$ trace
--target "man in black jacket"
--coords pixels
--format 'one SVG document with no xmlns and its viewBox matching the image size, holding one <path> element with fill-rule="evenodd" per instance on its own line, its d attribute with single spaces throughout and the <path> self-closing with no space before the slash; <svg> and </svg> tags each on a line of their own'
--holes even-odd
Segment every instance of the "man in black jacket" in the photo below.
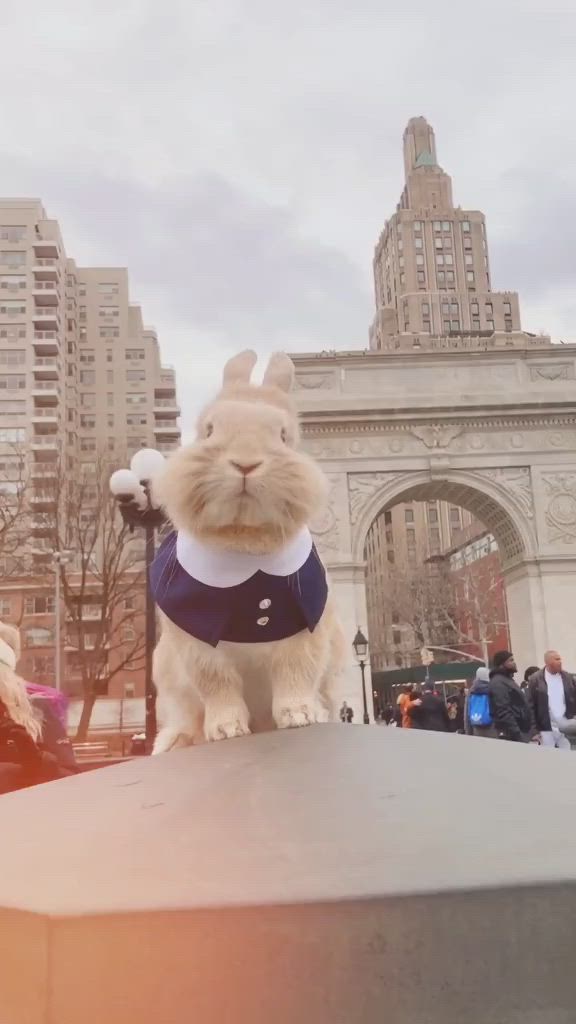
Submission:
<svg viewBox="0 0 576 1024">
<path fill-rule="evenodd" d="M 568 739 L 558 728 L 558 724 L 576 717 L 576 684 L 573 676 L 562 670 L 562 660 L 558 652 L 551 650 L 544 655 L 545 668 L 537 671 L 528 681 L 528 700 L 541 745 L 553 748 L 571 750 L 571 745 Z"/>
<path fill-rule="evenodd" d="M 518 742 L 529 742 L 533 729 L 531 712 L 524 694 L 514 678 L 517 668 L 513 655 L 507 651 L 496 652 L 493 661 L 493 668 L 490 674 L 489 692 L 492 715 L 497 735 L 503 739 Z"/>
<path fill-rule="evenodd" d="M 435 692 L 433 682 L 427 681 L 424 686 L 424 690 L 421 698 L 413 703 L 411 707 L 411 718 L 413 728 L 431 731 L 451 732 L 451 723 L 444 700 Z"/>
</svg>

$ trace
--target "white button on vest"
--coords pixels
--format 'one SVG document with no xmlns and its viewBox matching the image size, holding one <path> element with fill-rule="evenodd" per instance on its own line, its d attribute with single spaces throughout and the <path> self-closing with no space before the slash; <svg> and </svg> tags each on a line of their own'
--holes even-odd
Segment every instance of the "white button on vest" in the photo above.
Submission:
<svg viewBox="0 0 576 1024">
<path fill-rule="evenodd" d="M 270 608 L 271 604 L 271 600 L 269 598 L 265 598 L 259 602 L 259 608 L 263 610 Z"/>
<path fill-rule="evenodd" d="M 269 621 L 269 617 L 262 617 L 258 619 L 257 618 L 257 623 L 259 626 L 263 626 L 267 625 Z"/>
</svg>

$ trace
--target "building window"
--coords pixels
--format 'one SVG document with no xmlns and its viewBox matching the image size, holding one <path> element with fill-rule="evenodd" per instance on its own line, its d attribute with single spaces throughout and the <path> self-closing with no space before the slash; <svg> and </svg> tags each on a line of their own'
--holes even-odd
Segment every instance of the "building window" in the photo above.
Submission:
<svg viewBox="0 0 576 1024">
<path fill-rule="evenodd" d="M 447 280 L 449 284 L 453 284 L 454 282 L 454 271 L 447 271 Z"/>
<path fill-rule="evenodd" d="M 405 509 L 404 517 L 406 523 L 413 523 L 414 521 L 414 511 L 411 509 Z"/>
<path fill-rule="evenodd" d="M 451 229 L 451 222 L 446 221 L 442 221 L 442 230 L 445 232 L 449 232 Z"/>
<path fill-rule="evenodd" d="M 129 596 L 124 598 L 123 603 L 123 609 L 127 611 L 130 610 L 135 610 L 136 604 L 135 597 Z"/>
<path fill-rule="evenodd" d="M 505 317 L 506 316 L 511 316 L 511 303 L 509 302 L 504 302 L 503 307 Z"/>
<path fill-rule="evenodd" d="M 470 232 L 470 222 L 466 220 L 462 222 L 462 231 L 468 233 L 466 232 Z"/>
<path fill-rule="evenodd" d="M 494 331 L 495 327 L 495 325 L 493 320 L 487 320 L 487 329 L 490 330 Z"/>
<path fill-rule="evenodd" d="M 475 279 L 473 271 L 467 271 L 466 276 L 467 282 L 472 283 L 473 283 Z"/>
<path fill-rule="evenodd" d="M 422 306 L 422 312 L 423 316 L 429 316 L 430 312 L 430 308 L 429 303 L 423 301 Z"/>
<path fill-rule="evenodd" d="M 472 249 L 472 241 L 470 237 L 465 237 L 463 241 L 464 249 L 468 250 Z"/>
<path fill-rule="evenodd" d="M 80 396 L 80 405 L 85 408 L 93 408 L 95 405 L 95 393 L 82 393 Z"/>
<path fill-rule="evenodd" d="M 415 546 L 416 540 L 416 530 L 412 527 L 407 527 L 406 531 L 406 535 L 407 545 L 411 547 Z"/>
<path fill-rule="evenodd" d="M 22 315 L 26 313 L 26 306 L 25 302 L 19 301 L 4 301 L 0 306 L 0 314 L 10 316 Z"/>
<path fill-rule="evenodd" d="M 414 222 L 414 231 L 419 232 L 422 230 L 422 222 L 418 220 Z"/>
<path fill-rule="evenodd" d="M 450 524 L 460 526 L 461 522 L 461 516 L 460 509 L 456 507 L 450 507 Z"/>
<path fill-rule="evenodd" d="M 145 404 L 147 400 L 147 395 L 144 393 L 134 393 L 126 396 L 126 404 L 137 405 Z M 112 400 L 114 397 L 112 394 Z"/>
<path fill-rule="evenodd" d="M 130 361 L 139 360 L 145 360 L 145 349 L 126 349 L 125 356 L 126 360 L 132 360 Z"/>
<path fill-rule="evenodd" d="M 119 306 L 99 306 L 99 317 L 104 318 L 108 317 L 112 317 L 116 318 L 119 317 Z"/>
<path fill-rule="evenodd" d="M 436 507 L 428 507 L 428 521 L 431 523 L 438 523 L 438 511 Z"/>
<path fill-rule="evenodd" d="M 472 329 L 475 330 L 480 330 L 480 320 L 478 319 L 473 319 L 472 322 Z"/>
<path fill-rule="evenodd" d="M 472 302 L 470 306 L 471 314 L 474 315 L 478 316 L 479 314 L 479 303 L 477 302 Z"/>
<path fill-rule="evenodd" d="M 444 255 L 440 253 L 441 254 L 436 254 L 436 263 L 439 267 L 444 265 Z"/>
<path fill-rule="evenodd" d="M 51 594 L 46 596 L 26 596 L 24 603 L 24 611 L 26 615 L 54 614 L 55 610 L 55 599 Z"/>
<path fill-rule="evenodd" d="M 446 253 L 444 258 L 447 265 L 453 265 L 453 254 L 451 253 Z"/>
<path fill-rule="evenodd" d="M 443 246 L 443 241 L 441 237 L 437 237 L 439 238 L 435 238 L 435 248 L 441 250 L 442 250 Z"/>
<path fill-rule="evenodd" d="M 450 332 L 451 328 L 451 322 L 448 320 L 444 320 L 443 323 L 444 329 L 446 332 Z"/>
<path fill-rule="evenodd" d="M 424 271 L 418 270 L 417 273 L 417 280 L 419 285 L 425 285 L 425 275 Z"/>
<path fill-rule="evenodd" d="M 103 282 L 98 284 L 98 292 L 101 294 L 110 294 L 117 295 L 119 292 L 119 287 L 117 283 L 109 283 Z"/>
<path fill-rule="evenodd" d="M 124 693 L 124 699 L 131 699 L 135 697 L 136 688 L 134 683 L 124 683 L 123 689 Z"/>
<path fill-rule="evenodd" d="M 470 253 L 466 253 L 465 256 L 465 264 L 468 265 L 473 265 L 473 255 Z"/>
<path fill-rule="evenodd" d="M 80 354 L 79 360 L 81 364 L 91 364 L 95 363 L 95 354 L 94 350 L 85 349 Z"/>
<path fill-rule="evenodd" d="M 24 349 L 11 349 L 9 350 L 0 350 L 0 364 L 5 365 L 23 365 L 26 360 L 26 354 Z"/>
<path fill-rule="evenodd" d="M 0 253 L 0 263 L 4 266 L 12 267 L 14 268 L 26 266 L 26 252 L 22 251 L 4 251 Z"/>
<path fill-rule="evenodd" d="M 3 325 L 0 329 L 0 339 L 12 342 L 26 339 L 26 329 L 25 325 L 17 324 L 19 325 Z"/>
<path fill-rule="evenodd" d="M 401 644 L 402 640 L 401 631 L 397 630 L 393 630 L 393 642 L 395 646 L 399 646 Z"/>
<path fill-rule="evenodd" d="M 512 327 L 512 321 L 508 319 L 505 319 L 505 331 L 507 332 L 511 332 L 513 328 Z"/>
<path fill-rule="evenodd" d="M 460 330 L 460 324 L 459 320 L 452 320 L 451 323 L 451 330 L 452 332 Z"/>
<path fill-rule="evenodd" d="M 451 302 L 450 305 L 450 314 L 458 316 L 459 314 L 459 307 L 457 302 Z"/>
<path fill-rule="evenodd" d="M 491 303 L 486 303 L 485 305 L 485 309 L 486 317 L 492 317 L 493 315 L 493 304 Z"/>
<path fill-rule="evenodd" d="M 79 376 L 79 380 L 81 385 L 88 386 L 94 386 L 95 382 L 95 370 L 81 370 Z"/>
<path fill-rule="evenodd" d="M 416 262 L 417 266 L 423 266 L 424 264 L 424 258 L 423 254 L 417 254 L 416 257 Z"/>
<path fill-rule="evenodd" d="M 50 629 L 37 627 L 26 630 L 25 635 L 25 643 L 26 647 L 38 647 L 51 646 L 53 643 L 53 631 Z"/>
<path fill-rule="evenodd" d="M 414 241 L 414 245 L 416 249 L 420 249 L 420 251 L 423 247 L 423 241 L 422 237 L 415 237 Z"/>
<path fill-rule="evenodd" d="M 50 656 L 37 655 L 32 658 L 32 670 L 34 675 L 49 678 L 53 677 L 54 671 L 54 658 Z"/>
<path fill-rule="evenodd" d="M 440 232 L 442 229 L 442 223 L 439 221 L 434 221 L 433 224 L 433 228 L 436 233 L 436 231 Z"/>
<path fill-rule="evenodd" d="M 17 243 L 23 240 L 26 236 L 26 226 L 16 226 L 8 225 L 6 226 L 0 226 L 0 240 L 12 243 Z"/>
<path fill-rule="evenodd" d="M 95 416 L 87 414 L 80 414 L 80 427 L 88 429 L 94 429 L 96 424 Z"/>
<path fill-rule="evenodd" d="M 9 618 L 11 614 L 11 600 L 3 598 L 0 601 L 0 619 L 5 620 Z"/>
<path fill-rule="evenodd" d="M 387 552 L 387 560 L 390 564 L 394 564 L 395 560 L 395 554 L 393 549 L 389 549 Z"/>
<path fill-rule="evenodd" d="M 120 333 L 118 328 L 107 327 L 103 327 L 99 329 L 99 337 L 106 339 L 115 339 L 119 338 Z"/>
<path fill-rule="evenodd" d="M 4 375 L 0 375 L 0 390 L 20 390 L 25 388 L 26 380 L 25 375 L 9 374 Z"/>
<path fill-rule="evenodd" d="M 401 285 L 403 285 L 405 282 L 405 273 L 403 272 L 401 272 L 399 276 L 399 280 Z M 143 378 L 140 379 L 144 379 L 144 376 Z"/>
</svg>

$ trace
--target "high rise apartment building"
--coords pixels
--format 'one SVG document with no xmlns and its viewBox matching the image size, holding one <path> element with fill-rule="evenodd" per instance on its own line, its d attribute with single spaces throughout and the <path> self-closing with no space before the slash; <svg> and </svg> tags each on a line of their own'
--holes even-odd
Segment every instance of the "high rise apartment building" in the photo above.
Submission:
<svg viewBox="0 0 576 1024">
<path fill-rule="evenodd" d="M 167 452 L 180 445 L 179 413 L 174 369 L 162 366 L 155 330 L 144 326 L 140 308 L 130 302 L 128 275 L 125 268 L 81 268 L 67 255 L 58 223 L 48 219 L 40 201 L 32 199 L 0 199 L 0 477 L 3 490 L 16 489 L 24 475 L 30 526 L 28 581 L 42 572 L 49 588 L 54 542 L 49 536 L 50 516 L 63 513 L 55 501 L 54 479 L 63 472 L 71 478 L 92 475 L 97 464 L 125 465 L 136 450 L 145 445 Z M 50 591 L 36 603 L 14 590 L 6 551 L 0 550 L 0 580 L 3 584 L 0 610 L 5 618 L 21 622 L 25 636 L 28 629 L 46 633 L 46 644 L 34 643 L 38 664 L 50 663 L 54 607 Z"/>
<path fill-rule="evenodd" d="M 370 347 L 376 349 L 393 348 L 398 336 L 425 333 L 447 337 L 451 335 L 508 333 L 520 330 L 519 302 L 516 292 L 492 292 L 485 218 L 481 212 L 453 206 L 452 180 L 437 163 L 434 131 L 423 117 L 410 119 L 404 134 L 404 156 L 405 184 L 397 210 L 386 224 L 376 247 L 373 264 L 376 305 L 376 314 L 370 333 Z"/>
<path fill-rule="evenodd" d="M 466 338 L 486 339 L 500 335 L 503 346 L 521 329 L 518 296 L 514 292 L 492 292 L 485 217 L 481 212 L 454 207 L 451 179 L 438 164 L 433 129 L 422 116 L 409 120 L 403 139 L 405 184 L 395 213 L 386 223 L 376 247 L 373 261 L 376 313 L 370 332 L 370 348 L 378 350 L 420 350 L 427 335 L 439 339 L 439 347 L 453 345 L 464 346 Z M 406 624 L 392 597 L 394 577 L 425 573 L 427 561 L 485 531 L 468 511 L 437 501 L 422 503 L 402 503 L 381 513 L 372 525 L 366 541 L 368 615 L 373 669 L 408 666 L 418 659 L 418 639 Z"/>
</svg>

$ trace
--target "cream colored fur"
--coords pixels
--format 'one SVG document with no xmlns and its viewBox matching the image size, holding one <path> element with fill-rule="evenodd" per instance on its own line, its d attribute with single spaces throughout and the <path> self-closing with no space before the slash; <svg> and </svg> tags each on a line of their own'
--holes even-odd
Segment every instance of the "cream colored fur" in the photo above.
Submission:
<svg viewBox="0 0 576 1024">
<path fill-rule="evenodd" d="M 289 393 L 295 372 L 290 359 L 281 353 L 271 357 L 261 388 L 249 384 L 257 356 L 248 350 L 231 359 L 224 369 L 222 393 L 200 415 L 196 442 L 173 455 L 155 489 L 155 496 L 162 502 L 176 529 L 185 530 L 212 546 L 258 554 L 277 551 L 317 514 L 326 496 L 326 482 L 318 466 L 298 449 L 298 428 L 295 407 Z M 211 741 L 240 735 L 275 724 L 279 729 L 326 721 L 330 715 L 329 688 L 343 667 L 344 644 L 340 625 L 330 595 L 323 616 L 312 634 L 307 629 L 285 640 L 254 644 L 222 642 L 215 648 L 192 637 L 162 615 L 162 634 L 154 656 L 154 678 L 158 691 L 161 728 L 154 749 L 155 754 L 190 744 L 202 737 Z M 245 478 L 236 466 L 257 466 Z"/>
<path fill-rule="evenodd" d="M 36 741 L 40 740 L 42 731 L 41 717 L 33 707 L 26 690 L 24 681 L 7 665 L 0 663 L 0 699 L 4 704 L 11 719 L 16 723 L 24 727 L 31 737 Z M 20 635 L 16 627 L 0 622 L 0 638 L 10 646 L 18 659 L 21 650 Z"/>
</svg>

